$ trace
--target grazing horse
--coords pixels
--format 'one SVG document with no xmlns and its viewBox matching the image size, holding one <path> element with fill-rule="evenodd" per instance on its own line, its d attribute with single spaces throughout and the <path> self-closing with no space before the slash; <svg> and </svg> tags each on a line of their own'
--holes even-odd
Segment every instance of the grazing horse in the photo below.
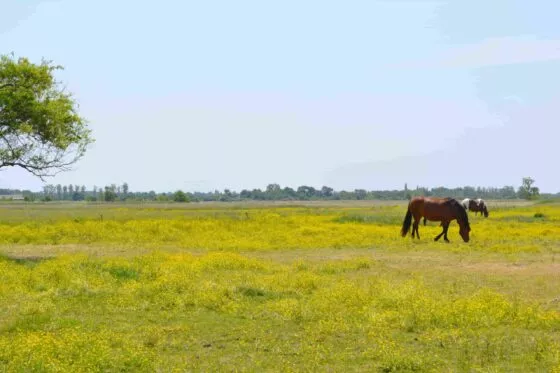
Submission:
<svg viewBox="0 0 560 373">
<path fill-rule="evenodd" d="M 488 212 L 487 206 L 484 200 L 480 199 L 480 198 L 475 200 L 467 198 L 462 201 L 462 204 L 465 209 L 466 210 L 470 211 L 475 212 L 475 216 L 480 212 L 482 216 L 483 213 L 485 217 L 488 217 L 489 213 Z"/>
<path fill-rule="evenodd" d="M 466 211 L 456 199 L 448 198 L 414 197 L 409 203 L 401 231 L 402 238 L 406 236 L 410 228 L 414 216 L 414 221 L 412 231 L 412 238 L 415 234 L 419 240 L 418 226 L 422 217 L 431 221 L 440 221 L 444 231 L 434 238 L 435 241 L 439 240 L 443 234 L 445 242 L 449 242 L 447 235 L 448 229 L 450 222 L 456 219 L 460 228 L 459 232 L 464 242 L 469 242 L 470 227 Z"/>
</svg>

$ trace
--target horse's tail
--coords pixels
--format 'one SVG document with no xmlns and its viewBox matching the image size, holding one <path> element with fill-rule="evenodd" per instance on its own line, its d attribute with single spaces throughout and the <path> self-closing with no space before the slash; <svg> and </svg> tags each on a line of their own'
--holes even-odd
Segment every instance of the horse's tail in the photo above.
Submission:
<svg viewBox="0 0 560 373">
<path fill-rule="evenodd" d="M 407 234 L 410 228 L 412 220 L 412 215 L 410 207 L 410 203 L 408 206 L 407 212 L 404 219 L 403 224 L 401 231 L 402 238 L 403 236 L 404 238 Z"/>
</svg>

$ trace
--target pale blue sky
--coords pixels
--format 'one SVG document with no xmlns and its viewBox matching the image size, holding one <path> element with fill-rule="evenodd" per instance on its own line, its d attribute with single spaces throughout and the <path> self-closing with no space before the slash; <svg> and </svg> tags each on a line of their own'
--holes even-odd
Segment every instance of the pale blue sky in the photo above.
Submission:
<svg viewBox="0 0 560 373">
<path fill-rule="evenodd" d="M 0 15 L 0 53 L 13 53 L 39 62 L 42 56 L 66 67 L 59 76 L 78 99 L 82 114 L 89 120 L 96 142 L 73 170 L 50 179 L 47 183 L 84 184 L 89 187 L 128 182 L 132 190 L 158 191 L 263 188 L 273 182 L 292 187 L 329 185 L 337 189 L 401 189 L 406 181 L 409 186 L 519 186 L 522 176 L 532 176 L 542 191 L 560 192 L 560 179 L 555 152 L 560 138 L 560 49 L 559 2 L 498 0 L 490 1 L 249 1 L 22 1 L 4 1 Z M 0 171 L 0 187 L 40 189 L 43 183 L 19 170 Z"/>
</svg>

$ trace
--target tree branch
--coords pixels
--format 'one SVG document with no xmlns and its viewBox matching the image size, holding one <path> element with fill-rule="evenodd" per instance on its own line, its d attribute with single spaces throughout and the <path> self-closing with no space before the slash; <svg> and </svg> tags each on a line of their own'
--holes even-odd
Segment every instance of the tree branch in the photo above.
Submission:
<svg viewBox="0 0 560 373">
<path fill-rule="evenodd" d="M 41 179 L 41 181 L 45 181 L 45 177 L 52 177 L 63 171 L 70 171 L 70 166 L 73 162 L 64 163 L 38 166 L 33 165 L 17 161 L 12 162 L 8 161 L 3 161 L 5 162 L 0 163 L 0 169 L 6 167 L 12 167 L 16 166 L 20 167 Z"/>
<path fill-rule="evenodd" d="M 10 82 L 8 83 L 6 83 L 2 85 L 0 85 L 0 89 L 3 89 L 7 87 L 15 87 L 15 84 Z"/>
</svg>

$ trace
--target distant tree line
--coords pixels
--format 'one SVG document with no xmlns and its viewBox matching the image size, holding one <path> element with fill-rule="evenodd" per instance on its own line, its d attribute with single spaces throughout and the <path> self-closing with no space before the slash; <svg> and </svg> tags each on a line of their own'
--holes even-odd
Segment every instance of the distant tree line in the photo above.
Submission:
<svg viewBox="0 0 560 373">
<path fill-rule="evenodd" d="M 131 191 L 127 182 L 120 185 L 113 184 L 102 187 L 95 186 L 91 189 L 87 189 L 85 185 L 45 185 L 40 193 L 27 190 L 0 189 L 0 195 L 23 195 L 26 200 L 59 201 L 101 201 L 105 202 L 124 201 L 171 201 L 180 202 L 203 201 L 244 201 L 248 200 L 267 201 L 348 200 L 406 200 L 416 196 L 452 197 L 456 198 L 513 199 L 560 198 L 560 193 L 552 194 L 540 194 L 538 188 L 534 186 L 534 180 L 530 178 L 523 178 L 522 184 L 517 190 L 512 186 L 505 186 L 500 188 L 490 187 L 477 187 L 467 186 L 455 188 L 438 187 L 432 188 L 420 187 L 410 188 L 405 184 L 403 189 L 397 190 L 373 190 L 357 189 L 350 191 L 335 191 L 332 187 L 324 186 L 320 188 L 303 185 L 296 188 L 282 187 L 278 184 L 270 184 L 264 189 L 244 189 L 238 192 L 227 189 L 220 191 L 216 190 L 211 192 L 184 192 L 180 190 L 172 192 L 156 193 L 155 191 L 141 192 Z"/>
</svg>

